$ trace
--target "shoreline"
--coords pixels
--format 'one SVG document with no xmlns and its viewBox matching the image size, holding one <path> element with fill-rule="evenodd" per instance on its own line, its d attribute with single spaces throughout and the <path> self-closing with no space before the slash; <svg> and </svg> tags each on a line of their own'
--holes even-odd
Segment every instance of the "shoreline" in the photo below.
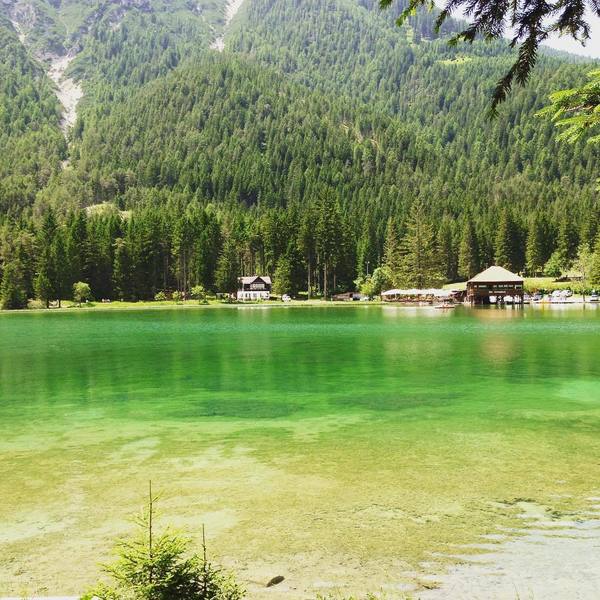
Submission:
<svg viewBox="0 0 600 600">
<path fill-rule="evenodd" d="M 0 309 L 0 314 L 27 314 L 50 313 L 70 313 L 104 311 L 169 310 L 215 309 L 248 308 L 282 308 L 317 307 L 374 306 L 385 306 L 392 304 L 380 301 L 358 302 L 314 300 L 307 300 L 293 301 L 285 303 L 280 301 L 254 302 L 238 302 L 226 303 L 215 301 L 204 304 L 200 304 L 196 301 L 191 300 L 180 303 L 151 301 L 125 302 L 116 301 L 109 303 L 98 303 L 94 302 L 92 306 L 67 306 L 47 308 Z M 405 306 L 410 309 L 418 305 L 400 305 L 396 306 Z M 419 308 L 432 308 L 431 304 Z M 66 304 L 67 300 L 62 302 Z"/>
<path fill-rule="evenodd" d="M 65 306 L 48 308 L 36 307 L 17 309 L 0 309 L 0 314 L 30 314 L 94 312 L 156 310 L 230 309 L 252 308 L 257 309 L 275 308 L 356 307 L 386 307 L 412 309 L 436 309 L 436 304 L 400 302 L 389 302 L 378 300 L 357 302 L 316 299 L 312 300 L 294 300 L 287 302 L 273 300 L 258 302 L 235 302 L 227 303 L 216 301 L 210 301 L 206 304 L 200 304 L 194 300 L 190 300 L 179 303 L 154 301 L 124 302 L 118 301 L 107 303 L 94 302 L 90 305 L 74 306 L 71 301 L 62 301 Z M 523 305 L 491 306 L 472 306 L 466 303 L 455 304 L 453 308 L 483 310 L 562 309 L 577 308 L 582 309 L 589 308 L 594 309 L 600 306 L 598 302 L 583 301 L 579 298 L 568 302 L 544 302 L 530 303 Z"/>
<path fill-rule="evenodd" d="M 400 592 L 403 598 L 419 598 L 423 600 L 442 600 L 448 597 L 499 600 L 511 597 L 560 597 L 584 593 L 590 599 L 600 583 L 600 569 L 594 557 L 600 542 L 600 506 L 595 498 L 586 498 L 593 503 L 589 512 L 568 514 L 556 519 L 549 516 L 546 507 L 531 501 L 522 501 L 516 504 L 522 525 L 513 529 L 499 527 L 494 532 L 479 536 L 479 541 L 455 547 L 453 552 L 432 553 L 433 557 L 445 557 L 451 561 L 443 565 L 411 572 L 401 570 L 386 583 L 373 586 L 372 594 L 383 594 L 382 599 L 387 598 L 389 593 Z M 343 586 L 317 578 L 312 582 L 292 578 L 279 587 L 272 589 L 269 594 L 274 600 L 312 598 L 329 590 L 341 590 Z M 261 581 L 268 579 L 268 573 L 279 572 L 277 568 L 265 570 L 265 565 L 259 563 L 241 568 L 238 564 L 238 579 L 245 587 L 248 600 L 264 597 L 265 588 Z M 0 600 L 78 600 L 82 595 L 34 595 L 0 596 Z M 356 569 L 346 566 L 348 591 L 357 589 Z M 533 558 L 533 566 L 522 563 L 523 554 Z"/>
</svg>

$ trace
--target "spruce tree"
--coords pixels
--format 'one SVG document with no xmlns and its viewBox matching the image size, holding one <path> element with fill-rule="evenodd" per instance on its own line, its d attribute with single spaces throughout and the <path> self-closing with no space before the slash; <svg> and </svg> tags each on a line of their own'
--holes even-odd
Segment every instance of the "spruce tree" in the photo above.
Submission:
<svg viewBox="0 0 600 600">
<path fill-rule="evenodd" d="M 57 278 L 55 248 L 55 241 L 58 227 L 53 209 L 48 209 L 43 219 L 38 232 L 37 241 L 38 252 L 37 269 L 37 274 L 34 282 L 34 286 L 36 297 L 44 303 L 48 309 L 51 300 L 56 299 L 56 288 Z"/>
<path fill-rule="evenodd" d="M 230 235 L 225 241 L 224 245 L 218 260 L 215 278 L 215 283 L 216 289 L 220 292 L 234 295 L 238 288 L 239 266 L 239 260 L 238 251 L 235 242 Z"/>
<path fill-rule="evenodd" d="M 286 254 L 285 256 L 280 257 L 278 261 L 274 276 L 273 289 L 274 293 L 278 295 L 288 294 L 295 295 L 293 280 L 293 267 L 290 259 Z"/>
<path fill-rule="evenodd" d="M 69 275 L 70 282 L 73 283 L 84 280 L 87 262 L 87 218 L 84 210 L 80 210 L 70 215 L 67 225 L 66 238 L 66 250 Z"/>
<path fill-rule="evenodd" d="M 576 257 L 579 243 L 577 230 L 574 226 L 571 215 L 565 214 L 560 221 L 557 242 L 557 250 L 565 268 L 569 266 Z"/>
<path fill-rule="evenodd" d="M 361 278 L 373 272 L 376 265 L 377 256 L 376 247 L 375 234 L 372 222 L 370 218 L 365 218 L 363 222 L 361 233 L 357 243 L 356 254 L 357 254 L 356 269 L 357 276 Z"/>
<path fill-rule="evenodd" d="M 458 276 L 458 271 L 457 256 L 454 238 L 454 230 L 450 218 L 444 217 L 440 225 L 437 236 L 437 245 L 439 250 L 440 262 L 440 269 L 445 281 L 456 281 Z"/>
<path fill-rule="evenodd" d="M 69 280 L 69 268 L 64 240 L 63 236 L 63 232 L 59 229 L 56 234 L 52 247 L 51 260 L 52 260 L 54 276 L 53 286 L 53 295 L 58 301 L 59 309 L 63 300 L 69 296 L 72 288 L 72 284 Z"/>
<path fill-rule="evenodd" d="M 5 264 L 0 287 L 0 305 L 2 309 L 9 310 L 25 308 L 27 305 L 27 296 L 22 274 L 22 265 L 16 260 L 12 260 Z"/>
<path fill-rule="evenodd" d="M 438 285 L 443 281 L 435 239 L 435 233 L 432 225 L 426 216 L 424 207 L 421 202 L 416 202 L 411 208 L 406 224 L 406 232 L 400 244 L 401 260 L 401 272 L 400 279 L 402 284 L 408 287 L 425 288 Z"/>
<path fill-rule="evenodd" d="M 327 299 L 330 294 L 332 275 L 335 288 L 335 269 L 340 257 L 340 251 L 343 244 L 343 226 L 340 208 L 332 193 L 328 192 L 323 195 L 318 207 L 318 216 L 316 225 L 315 236 L 317 255 L 323 274 L 322 280 L 323 284 L 322 289 L 324 298 Z"/>
<path fill-rule="evenodd" d="M 589 279 L 590 283 L 595 286 L 600 286 L 600 231 L 597 236 L 592 259 L 590 272 Z"/>
<path fill-rule="evenodd" d="M 509 209 L 505 209 L 501 213 L 495 238 L 494 257 L 495 263 L 511 271 L 519 271 L 521 266 L 520 263 L 519 251 L 520 241 L 519 232 L 516 224 Z"/>
<path fill-rule="evenodd" d="M 113 287 L 119 300 L 129 300 L 136 299 L 133 293 L 131 284 L 132 280 L 132 269 L 130 252 L 127 242 L 122 237 L 115 240 L 113 276 Z"/>
<path fill-rule="evenodd" d="M 393 285 L 398 285 L 402 277 L 402 260 L 400 243 L 398 239 L 396 224 L 393 217 L 389 217 L 386 228 L 383 250 L 383 265 L 391 280 Z"/>
<path fill-rule="evenodd" d="M 462 232 L 459 246 L 458 261 L 458 273 L 460 278 L 464 280 L 468 280 L 477 274 L 480 270 L 481 266 L 480 262 L 479 247 L 476 232 L 470 217 L 465 220 Z"/>
<path fill-rule="evenodd" d="M 526 258 L 526 266 L 528 274 L 535 276 L 540 274 L 543 270 L 545 262 L 545 254 L 544 249 L 545 243 L 544 234 L 544 230 L 542 222 L 538 215 L 535 215 L 530 221 L 527 233 Z"/>
</svg>

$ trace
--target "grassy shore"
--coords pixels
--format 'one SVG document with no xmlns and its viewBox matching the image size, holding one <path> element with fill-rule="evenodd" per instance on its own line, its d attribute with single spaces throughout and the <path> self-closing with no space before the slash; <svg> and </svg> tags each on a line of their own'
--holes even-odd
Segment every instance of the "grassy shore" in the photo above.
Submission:
<svg viewBox="0 0 600 600">
<path fill-rule="evenodd" d="M 189 300 L 178 302 L 172 300 L 158 301 L 153 300 L 132 302 L 128 301 L 96 302 L 89 302 L 79 306 L 71 300 L 62 300 L 60 308 L 54 307 L 47 309 L 38 301 L 30 301 L 27 309 L 19 311 L 0 311 L 1 312 L 61 311 L 86 310 L 133 310 L 187 308 L 221 308 L 245 306 L 289 306 L 293 307 L 304 306 L 346 306 L 365 305 L 369 306 L 387 304 L 378 299 L 369 301 L 354 302 L 327 300 L 320 298 L 308 300 L 292 300 L 284 304 L 281 300 L 258 301 L 254 302 L 226 302 L 210 297 L 205 303 L 200 303 L 196 300 Z M 575 282 L 557 282 L 551 277 L 539 277 L 535 278 L 525 278 L 525 289 L 528 294 L 541 290 L 548 292 L 556 290 L 570 289 L 575 292 L 574 299 L 581 299 L 580 289 L 582 284 Z M 461 290 L 466 290 L 466 282 L 458 282 L 444 285 L 444 289 Z"/>
<path fill-rule="evenodd" d="M 177 302 L 171 300 L 161 301 L 136 301 L 89 302 L 79 305 L 70 300 L 62 300 L 60 308 L 55 306 L 47 308 L 37 301 L 31 301 L 26 309 L 18 310 L 0 310 L 0 312 L 14 313 L 82 311 L 99 310 L 122 310 L 173 309 L 196 309 L 200 308 L 207 309 L 239 307 L 280 307 L 335 306 L 378 305 L 383 304 L 379 299 L 367 302 L 352 302 L 317 299 L 305 300 L 294 300 L 284 303 L 280 300 L 276 300 L 249 302 L 224 302 L 213 298 L 204 303 L 200 303 L 196 300 L 189 300 Z"/>
</svg>

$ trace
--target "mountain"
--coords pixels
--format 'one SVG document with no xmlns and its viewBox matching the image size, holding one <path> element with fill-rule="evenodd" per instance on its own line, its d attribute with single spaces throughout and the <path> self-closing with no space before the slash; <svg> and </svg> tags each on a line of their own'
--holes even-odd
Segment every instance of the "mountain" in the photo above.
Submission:
<svg viewBox="0 0 600 600">
<path fill-rule="evenodd" d="M 59 127 L 61 108 L 42 66 L 30 56 L 7 21 L 0 16 L 0 211 L 32 205 L 36 192 L 46 185 L 52 173 L 56 173 L 67 154 L 67 145 Z"/>
<path fill-rule="evenodd" d="M 273 275 L 281 258 L 293 252 L 251 233 L 269 219 L 302 219 L 331 197 L 347 239 L 342 255 L 336 257 L 336 286 L 349 286 L 366 264 L 377 265 L 383 258 L 387 221 L 392 218 L 399 237 L 403 237 L 412 205 L 420 202 L 439 239 L 447 238 L 444 279 L 458 278 L 460 246 L 467 221 L 473 225 L 477 243 L 477 264 L 486 265 L 495 259 L 498 219 L 510 212 L 515 250 L 512 268 L 525 268 L 527 235 L 533 220 L 542 221 L 545 233 L 540 268 L 560 246 L 564 263 L 573 260 L 579 242 L 594 243 L 598 210 L 595 182 L 599 164 L 598 149 L 584 142 L 572 146 L 556 143 L 552 124 L 535 116 L 551 91 L 582 82 L 592 64 L 553 54 L 543 55 L 529 85 L 515 89 L 496 120 L 486 118 L 492 88 L 515 57 L 503 41 L 450 47 L 446 39 L 462 25 L 451 19 L 437 36 L 433 29 L 434 14 L 421 12 L 400 29 L 393 23 L 402 3 L 390 12 L 379 12 L 376 0 L 250 0 L 226 3 L 221 0 L 0 0 L 1 67 L 11 74 L 1 89 L 0 118 L 9 125 L 0 138 L 0 213 L 4 214 L 4 231 L 13 230 L 16 218 L 37 224 L 50 206 L 62 222 L 81 209 L 107 203 L 126 211 L 154 210 L 178 219 L 190 203 L 213 210 L 221 229 L 220 244 L 234 238 L 241 271 L 260 268 Z M 166 288 L 181 284 L 171 266 L 163 279 Z M 296 264 L 299 280 L 309 276 L 306 256 Z M 73 105 L 61 115 L 51 79 L 61 98 Z M 123 230 L 114 232 L 106 244 L 113 247 Z M 566 219 L 574 233 L 560 237 Z"/>
</svg>

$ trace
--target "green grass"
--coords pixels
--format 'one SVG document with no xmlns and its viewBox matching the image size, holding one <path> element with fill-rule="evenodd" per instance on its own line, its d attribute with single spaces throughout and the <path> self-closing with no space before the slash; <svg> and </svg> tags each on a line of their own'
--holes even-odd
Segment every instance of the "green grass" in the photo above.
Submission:
<svg viewBox="0 0 600 600">
<path fill-rule="evenodd" d="M 150 300 L 146 301 L 113 301 L 109 303 L 95 302 L 89 302 L 79 306 L 71 300 L 61 300 L 61 308 L 53 307 L 47 309 L 39 300 L 30 300 L 27 309 L 20 311 L 13 310 L 0 312 L 21 312 L 44 311 L 54 312 L 61 311 L 83 311 L 136 309 L 140 310 L 153 309 L 178 308 L 182 309 L 191 308 L 213 308 L 237 306 L 291 306 L 295 307 L 318 306 L 336 306 L 377 305 L 382 303 L 378 300 L 363 302 L 349 302 L 318 299 L 304 300 L 295 300 L 285 303 L 277 299 L 266 301 L 244 302 L 227 302 L 211 298 L 205 303 L 200 303 L 196 300 L 188 300 L 177 303 L 171 300 L 161 301 Z"/>
</svg>

